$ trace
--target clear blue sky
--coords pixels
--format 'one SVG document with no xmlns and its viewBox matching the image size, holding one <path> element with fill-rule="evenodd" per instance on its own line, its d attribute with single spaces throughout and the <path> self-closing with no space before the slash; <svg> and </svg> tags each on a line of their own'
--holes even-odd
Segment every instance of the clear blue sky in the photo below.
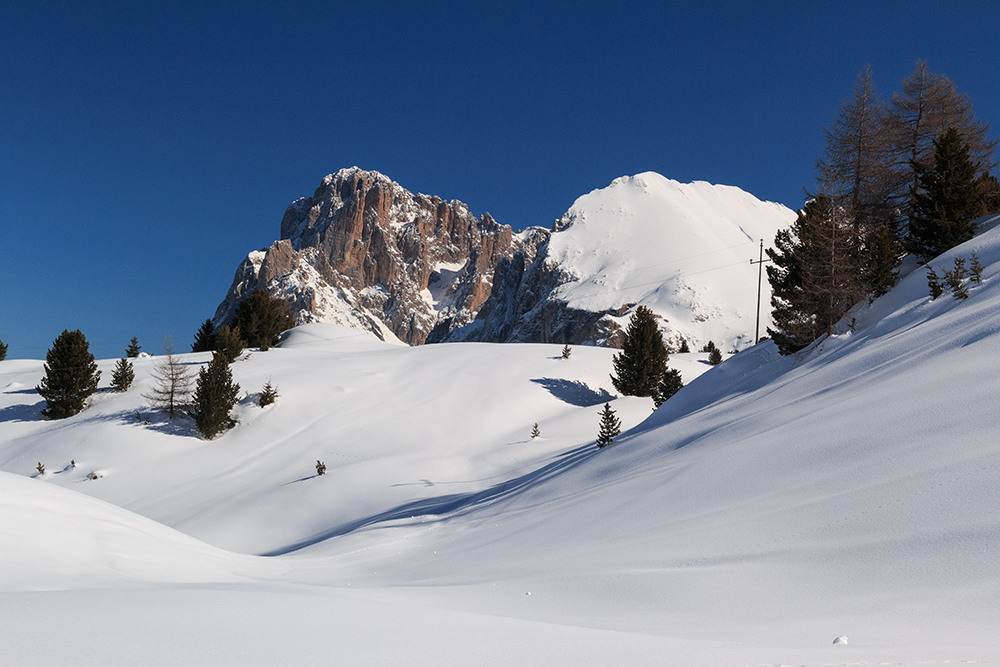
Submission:
<svg viewBox="0 0 1000 667">
<path fill-rule="evenodd" d="M 383 172 L 408 189 L 466 202 L 472 211 L 516 227 L 551 224 L 580 196 L 619 176 L 652 170 L 681 181 L 701 180 L 738 186 L 759 197 L 798 208 L 822 145 L 821 126 L 831 121 L 867 62 L 886 98 L 921 58 L 971 96 L 981 118 L 1000 128 L 1000 2 L 653 2 L 647 3 L 443 2 L 88 2 L 2 1 L 0 10 L 0 339 L 9 345 L 9 358 L 41 358 L 63 328 L 83 330 L 98 358 L 120 357 L 131 336 L 156 354 L 166 334 L 186 351 L 200 323 L 213 315 L 245 253 L 276 241 L 286 205 L 313 192 L 323 175 L 354 165 Z"/>
</svg>

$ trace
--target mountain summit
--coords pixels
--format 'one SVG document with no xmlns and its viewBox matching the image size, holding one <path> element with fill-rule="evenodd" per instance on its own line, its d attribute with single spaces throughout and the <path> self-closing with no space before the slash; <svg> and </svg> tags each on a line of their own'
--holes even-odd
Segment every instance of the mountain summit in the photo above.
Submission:
<svg viewBox="0 0 1000 667">
<path fill-rule="evenodd" d="M 578 199 L 550 229 L 532 226 L 518 234 L 486 213 L 476 218 L 463 203 L 409 192 L 384 175 L 354 167 L 326 176 L 313 195 L 289 205 L 281 224 L 281 238 L 265 250 L 251 252 L 238 269 L 232 287 L 215 314 L 216 325 L 230 320 L 239 301 L 255 289 L 265 288 L 289 302 L 298 323 L 333 322 L 364 330 L 384 340 L 398 340 L 411 345 L 442 341 L 547 342 L 617 346 L 625 323 L 636 305 L 647 305 L 658 315 L 668 344 L 675 349 L 685 339 L 693 347 L 712 340 L 728 349 L 753 344 L 757 271 L 749 262 L 761 239 L 769 240 L 796 215 L 784 206 L 763 202 L 737 188 L 698 182 L 684 185 L 652 172 L 621 178 Z"/>
</svg>

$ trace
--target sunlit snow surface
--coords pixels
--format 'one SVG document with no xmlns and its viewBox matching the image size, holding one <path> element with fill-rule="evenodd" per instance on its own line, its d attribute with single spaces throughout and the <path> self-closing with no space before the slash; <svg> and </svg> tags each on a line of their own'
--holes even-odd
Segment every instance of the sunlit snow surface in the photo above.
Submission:
<svg viewBox="0 0 1000 667">
<path fill-rule="evenodd" d="M 580 197 L 560 220 L 549 242 L 547 260 L 559 266 L 566 281 L 557 288 L 553 296 L 575 309 L 600 312 L 630 304 L 643 304 L 659 315 L 670 346 L 677 350 L 683 337 L 694 350 L 711 340 L 724 350 L 743 349 L 754 344 L 758 279 L 764 284 L 760 334 L 770 325 L 766 277 L 750 260 L 759 260 L 761 239 L 769 245 L 778 230 L 789 226 L 796 214 L 781 204 L 762 201 L 736 187 L 698 182 L 683 184 L 651 171 L 614 180 L 610 185 Z M 626 327 L 629 314 L 624 313 L 616 322 Z"/>
<path fill-rule="evenodd" d="M 975 250 L 987 270 L 967 301 L 929 298 L 923 269 L 915 270 L 890 294 L 853 314 L 856 326 L 794 357 L 780 358 L 769 343 L 744 351 L 698 377 L 705 355 L 672 355 L 690 385 L 654 413 L 650 399 L 616 398 L 610 379 L 612 350 L 576 347 L 565 361 L 558 346 L 459 344 L 405 348 L 330 324 L 293 329 L 281 347 L 234 363 L 234 377 L 250 395 L 238 405 L 239 426 L 212 442 L 198 439 L 189 420 L 155 415 L 143 399 L 156 358 L 135 360 L 137 383 L 127 394 L 99 393 L 82 414 L 56 423 L 40 420 L 41 361 L 0 361 L 0 641 L 5 665 L 138 664 L 171 665 L 449 664 L 894 665 L 995 664 L 1000 660 L 1000 267 L 1000 233 L 992 229 L 934 262 L 943 269 Z M 609 449 L 595 449 L 599 409 L 606 400 L 618 411 L 628 432 Z M 278 403 L 261 410 L 254 395 L 269 378 L 279 389 Z M 100 362 L 105 387 L 115 360 Z M 207 355 L 183 355 L 194 370 Z M 317 458 L 327 464 L 327 475 L 315 476 Z M 536 421 L 543 435 L 529 438 Z"/>
</svg>

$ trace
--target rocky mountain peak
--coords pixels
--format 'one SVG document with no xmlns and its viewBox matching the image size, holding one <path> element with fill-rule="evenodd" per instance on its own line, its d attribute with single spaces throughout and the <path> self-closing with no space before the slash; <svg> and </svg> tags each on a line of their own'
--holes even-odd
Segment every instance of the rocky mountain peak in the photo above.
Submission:
<svg viewBox="0 0 1000 667">
<path fill-rule="evenodd" d="M 287 300 L 298 322 L 328 321 L 363 329 L 381 338 L 396 338 L 408 344 L 422 344 L 435 327 L 440 335 L 472 321 L 490 292 L 495 265 L 518 252 L 532 255 L 538 234 L 515 235 L 509 226 L 499 224 L 487 213 L 476 218 L 462 202 L 410 192 L 382 174 L 353 167 L 324 177 L 312 196 L 299 199 L 287 208 L 280 225 L 280 239 L 266 249 L 249 254 L 237 271 L 232 287 L 216 312 L 217 325 L 230 320 L 240 300 L 255 289 L 265 288 Z"/>
</svg>

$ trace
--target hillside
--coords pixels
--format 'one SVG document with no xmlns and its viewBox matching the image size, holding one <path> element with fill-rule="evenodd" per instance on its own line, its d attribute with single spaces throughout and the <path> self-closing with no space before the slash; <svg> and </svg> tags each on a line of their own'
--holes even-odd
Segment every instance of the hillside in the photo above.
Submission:
<svg viewBox="0 0 1000 667">
<path fill-rule="evenodd" d="M 62 423 L 38 420 L 40 361 L 0 361 L 0 542 L 0 598 L 0 636 L 11 664 L 72 664 L 110 661 L 174 664 L 446 664 L 923 665 L 999 661 L 1000 450 L 996 443 L 1000 363 L 1000 217 L 984 225 L 981 235 L 933 262 L 941 268 L 974 250 L 987 269 L 967 301 L 929 298 L 923 270 L 914 270 L 889 294 L 852 314 L 856 326 L 792 357 L 779 357 L 770 342 L 742 352 L 709 371 L 699 354 L 671 356 L 690 384 L 653 414 L 649 399 L 614 398 L 609 378 L 611 350 L 577 346 L 565 361 L 555 345 L 446 344 L 413 348 L 390 345 L 348 329 L 319 324 L 293 330 L 280 347 L 234 364 L 235 379 L 252 394 L 269 378 L 279 386 L 279 403 L 260 410 L 249 396 L 238 408 L 240 426 L 211 443 L 196 439 L 189 423 L 152 416 L 149 426 L 135 420 L 134 409 L 147 413 L 139 387 L 123 395 L 101 393 L 87 411 Z M 598 406 L 609 400 L 629 430 L 617 444 L 599 452 L 594 446 Z M 147 383 L 152 358 L 137 361 L 138 384 Z M 324 459 L 330 474 L 316 478 L 311 465 Z M 30 480 L 40 459 L 49 473 Z M 538 421 L 542 439 L 527 436 Z M 184 355 L 194 365 L 205 355 Z"/>
</svg>

